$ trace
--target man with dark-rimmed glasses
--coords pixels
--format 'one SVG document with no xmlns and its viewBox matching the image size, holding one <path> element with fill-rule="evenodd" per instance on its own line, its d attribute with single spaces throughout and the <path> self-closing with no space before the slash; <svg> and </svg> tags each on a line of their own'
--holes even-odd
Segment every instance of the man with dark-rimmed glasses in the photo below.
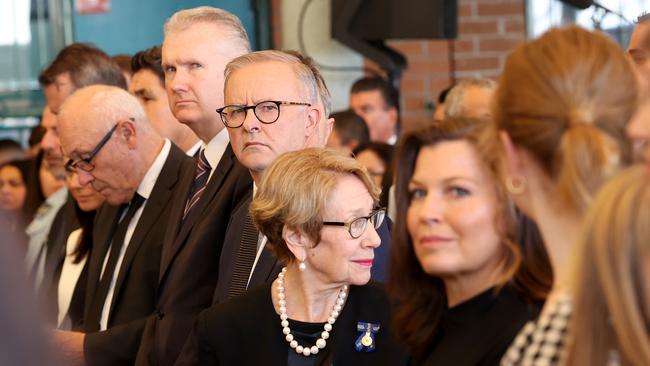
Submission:
<svg viewBox="0 0 650 366">
<path fill-rule="evenodd" d="M 58 130 L 64 155 L 69 157 L 65 168 L 74 171 L 80 184 L 88 184 L 105 197 L 107 203 L 97 211 L 93 236 L 93 247 L 88 258 L 83 333 L 59 332 L 57 338 L 68 361 L 84 359 L 87 364 L 134 364 L 146 319 L 155 309 L 160 260 L 165 227 L 169 220 L 170 205 L 178 193 L 180 177 L 193 173 L 194 161 L 168 140 L 158 135 L 149 122 L 137 99 L 124 90 L 114 87 L 97 85 L 80 89 L 67 99 L 60 112 Z"/>
<path fill-rule="evenodd" d="M 278 156 L 286 152 L 299 150 L 309 147 L 322 147 L 324 143 L 318 137 L 319 123 L 324 120 L 324 108 L 319 99 L 321 95 L 318 70 L 308 58 L 300 57 L 293 52 L 273 51 L 260 51 L 239 57 L 227 65 L 224 96 L 225 106 L 216 110 L 228 131 L 233 149 L 238 159 L 250 172 L 256 185 L 260 183 L 265 171 Z M 259 240 L 246 240 L 250 227 L 247 212 L 253 194 L 251 189 L 248 199 L 235 211 L 227 232 L 219 266 L 220 272 L 215 301 L 220 302 L 237 295 L 251 287 L 274 279 L 279 269 L 278 262 L 269 250 L 265 249 L 266 238 L 258 234 L 257 229 L 252 237 Z M 383 225 L 379 232 L 385 244 L 389 235 Z M 386 268 L 381 263 L 375 270 L 382 275 Z"/>
</svg>

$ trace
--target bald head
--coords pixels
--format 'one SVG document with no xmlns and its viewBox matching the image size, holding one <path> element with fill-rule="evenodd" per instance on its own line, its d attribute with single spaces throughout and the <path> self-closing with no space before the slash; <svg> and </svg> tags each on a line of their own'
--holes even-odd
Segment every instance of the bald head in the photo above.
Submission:
<svg viewBox="0 0 650 366">
<path fill-rule="evenodd" d="M 162 147 L 163 140 L 154 130 L 149 123 L 144 112 L 137 99 L 121 88 L 103 85 L 94 85 L 77 90 L 65 101 L 58 116 L 59 122 L 58 130 L 63 152 L 76 166 L 79 179 L 82 184 L 91 183 L 95 189 L 106 197 L 109 203 L 114 204 L 129 202 L 144 176 Z M 82 164 L 92 168 L 81 169 Z"/>
</svg>

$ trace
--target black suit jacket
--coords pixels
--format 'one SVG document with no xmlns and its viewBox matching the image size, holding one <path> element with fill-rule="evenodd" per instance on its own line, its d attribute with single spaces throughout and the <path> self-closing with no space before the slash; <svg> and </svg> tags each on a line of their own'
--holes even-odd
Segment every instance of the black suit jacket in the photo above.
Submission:
<svg viewBox="0 0 650 366">
<path fill-rule="evenodd" d="M 80 226 L 77 215 L 75 211 L 75 200 L 69 192 L 67 199 L 64 205 L 58 211 L 52 223 L 51 228 L 46 243 L 46 253 L 44 274 L 42 284 L 38 291 L 38 299 L 45 305 L 44 308 L 46 321 L 56 325 L 58 310 L 57 296 L 59 280 L 64 260 L 67 240 L 71 232 L 79 228 Z"/>
<path fill-rule="evenodd" d="M 210 306 L 217 281 L 219 260 L 224 236 L 231 213 L 241 199 L 244 193 L 251 190 L 252 180 L 247 169 L 238 163 L 229 144 L 210 179 L 202 196 L 186 219 L 182 222 L 182 216 L 187 197 L 194 178 L 194 173 L 183 176 L 182 187 L 171 209 L 171 219 L 165 235 L 158 286 L 158 299 L 155 313 L 149 317 L 139 350 L 136 365 L 169 365 L 175 362 L 190 331 L 195 317 L 202 310 Z"/>
<path fill-rule="evenodd" d="M 219 279 L 215 293 L 213 303 L 220 303 L 228 300 L 228 290 L 231 283 L 244 225 L 252 199 L 252 188 L 242 202 L 233 213 L 225 238 L 219 266 Z M 381 239 L 381 246 L 375 250 L 375 258 L 371 272 L 372 280 L 385 282 L 388 271 L 388 259 L 391 236 L 392 221 L 387 217 L 377 231 Z M 264 247 L 253 272 L 247 288 L 251 288 L 272 281 L 277 276 L 282 266 L 268 247 Z"/>
<path fill-rule="evenodd" d="M 179 178 L 194 169 L 193 161 L 172 143 L 170 152 L 144 208 L 131 238 L 118 273 L 109 314 L 107 331 L 87 333 L 84 344 L 85 359 L 89 365 L 133 365 L 147 316 L 154 312 L 164 230 L 169 220 L 170 206 L 178 194 Z M 84 314 L 85 330 L 95 330 L 100 319 L 93 316 L 98 311 L 91 311 L 93 306 L 103 306 L 104 299 L 95 300 L 105 256 L 109 253 L 112 228 L 119 219 L 119 207 L 104 205 L 97 212 L 93 236 L 93 246 L 88 261 L 88 281 Z"/>
<path fill-rule="evenodd" d="M 212 307 L 199 315 L 187 347 L 196 349 L 199 365 L 287 365 L 290 350 L 280 325 L 280 319 L 272 305 L 271 294 L 271 286 L 267 284 L 250 290 L 245 294 L 226 302 Z M 318 365 L 383 365 L 398 366 L 407 364 L 407 355 L 393 335 L 391 328 L 391 318 L 388 298 L 380 286 L 371 282 L 364 286 L 351 286 L 347 301 L 334 325 L 326 346 L 316 357 Z M 357 322 L 379 324 L 380 328 L 374 337 L 376 347 L 373 352 L 357 351 L 354 346 L 357 339 L 362 333 L 357 330 Z"/>
</svg>

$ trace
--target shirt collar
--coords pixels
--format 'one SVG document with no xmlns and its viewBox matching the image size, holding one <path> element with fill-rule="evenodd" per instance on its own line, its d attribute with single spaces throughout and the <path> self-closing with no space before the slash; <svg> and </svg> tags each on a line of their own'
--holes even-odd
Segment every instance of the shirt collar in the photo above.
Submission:
<svg viewBox="0 0 650 366">
<path fill-rule="evenodd" d="M 152 164 L 147 171 L 139 186 L 138 185 L 137 193 L 144 198 L 148 199 L 153 189 L 162 169 L 171 149 L 171 142 L 165 138 L 163 147 Z"/>
<path fill-rule="evenodd" d="M 203 145 L 202 141 L 199 140 L 191 147 L 189 149 L 185 151 L 186 155 L 191 156 L 189 157 L 194 157 L 195 155 Z"/>
<path fill-rule="evenodd" d="M 223 128 L 220 132 L 211 139 L 206 145 L 204 151 L 206 157 L 212 169 L 216 167 L 220 160 L 229 142 L 229 136 L 227 132 L 227 128 Z"/>
</svg>

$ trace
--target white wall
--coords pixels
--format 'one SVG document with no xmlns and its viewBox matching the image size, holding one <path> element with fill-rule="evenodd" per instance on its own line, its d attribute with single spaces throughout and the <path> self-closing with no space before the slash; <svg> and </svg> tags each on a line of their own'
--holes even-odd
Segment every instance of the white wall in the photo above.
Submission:
<svg viewBox="0 0 650 366">
<path fill-rule="evenodd" d="M 307 55 L 313 58 L 318 64 L 332 66 L 363 67 L 363 58 L 357 53 L 331 38 L 330 24 L 331 14 L 331 5 L 329 0 L 312 0 L 307 10 L 303 24 L 304 40 Z M 333 71 L 320 69 L 332 96 L 333 111 L 344 109 L 348 108 L 349 89 L 354 81 L 363 76 L 362 71 Z M 282 0 L 281 4 L 282 34 L 282 48 L 299 50 L 298 33 L 298 19 L 302 6 L 308 0 Z"/>
</svg>

